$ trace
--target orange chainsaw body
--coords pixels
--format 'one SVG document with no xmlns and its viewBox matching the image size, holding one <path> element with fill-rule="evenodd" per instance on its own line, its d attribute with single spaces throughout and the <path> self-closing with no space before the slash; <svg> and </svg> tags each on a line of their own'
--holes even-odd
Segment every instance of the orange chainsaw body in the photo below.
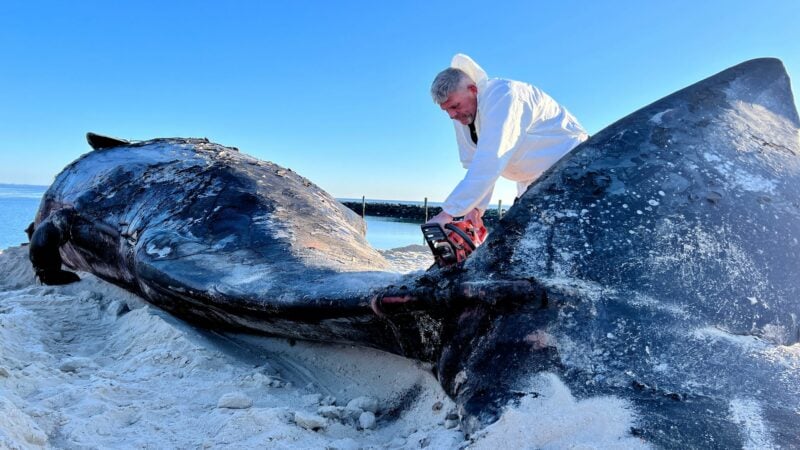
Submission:
<svg viewBox="0 0 800 450">
<path fill-rule="evenodd" d="M 426 241 L 433 253 L 436 264 L 442 268 L 454 265 L 465 260 L 477 247 L 483 243 L 488 233 L 483 223 L 476 225 L 467 220 L 450 222 L 443 227 L 439 224 L 423 224 L 421 228 Z"/>
</svg>

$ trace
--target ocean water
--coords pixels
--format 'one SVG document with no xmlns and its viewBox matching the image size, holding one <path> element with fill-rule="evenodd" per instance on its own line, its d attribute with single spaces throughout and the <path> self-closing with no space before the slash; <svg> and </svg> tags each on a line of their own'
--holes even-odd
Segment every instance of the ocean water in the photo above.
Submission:
<svg viewBox="0 0 800 450">
<path fill-rule="evenodd" d="M 0 184 L 0 250 L 28 241 L 24 230 L 33 220 L 41 199 L 47 187 L 40 186 Z M 367 238 L 371 245 L 378 249 L 387 249 L 405 246 L 411 244 L 424 244 L 418 223 L 410 222 L 406 220 L 367 216 Z"/>
<path fill-rule="evenodd" d="M 33 221 L 41 199 L 47 187 L 43 186 L 19 185 L 0 184 L 0 250 L 29 241 L 24 231 L 27 226 Z"/>
<path fill-rule="evenodd" d="M 420 223 L 401 219 L 371 216 L 366 216 L 367 228 L 367 239 L 374 248 L 383 250 L 406 246 L 412 244 L 419 244 L 421 245 L 425 243 L 420 227 Z"/>
</svg>

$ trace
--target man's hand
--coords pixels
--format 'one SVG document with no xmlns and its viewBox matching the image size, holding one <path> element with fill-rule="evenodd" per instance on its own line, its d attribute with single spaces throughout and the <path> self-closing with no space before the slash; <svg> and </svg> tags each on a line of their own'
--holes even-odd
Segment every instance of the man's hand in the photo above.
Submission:
<svg viewBox="0 0 800 450">
<path fill-rule="evenodd" d="M 483 226 L 482 215 L 484 214 L 477 208 L 475 208 L 464 216 L 464 220 L 472 222 L 473 226 L 479 227 Z"/>
<path fill-rule="evenodd" d="M 430 219 L 426 224 L 432 224 L 437 223 L 443 227 L 444 225 L 453 221 L 453 216 L 443 211 L 438 214 Z"/>
</svg>

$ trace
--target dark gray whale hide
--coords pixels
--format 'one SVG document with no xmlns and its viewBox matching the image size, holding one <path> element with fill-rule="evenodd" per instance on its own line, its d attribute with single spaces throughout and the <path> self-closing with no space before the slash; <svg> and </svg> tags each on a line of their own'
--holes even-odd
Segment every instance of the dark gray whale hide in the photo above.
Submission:
<svg viewBox="0 0 800 450">
<path fill-rule="evenodd" d="M 366 243 L 364 221 L 317 186 L 292 171 L 202 139 L 159 139 L 131 144 L 89 134 L 89 142 L 102 144 L 63 169 L 45 195 L 35 221 L 36 230 L 32 236 L 31 259 L 45 283 L 63 262 L 71 268 L 90 272 L 138 293 L 155 304 L 186 318 L 253 329 L 293 337 L 369 345 L 372 335 L 387 330 L 369 309 L 370 292 L 396 279 L 383 257 Z"/>
<path fill-rule="evenodd" d="M 320 189 L 292 172 L 204 140 L 162 139 L 132 144 L 111 139 L 94 139 L 102 148 L 83 156 L 60 174 L 42 201 L 31 243 L 31 260 L 45 283 L 73 281 L 61 272 L 61 262 L 126 287 L 182 317 L 216 325 L 234 326 L 295 338 L 356 343 L 431 362 L 444 389 L 459 404 L 463 427 L 469 434 L 494 421 L 508 407 L 541 394 L 542 380 L 557 378 L 578 398 L 610 398 L 625 403 L 635 418 L 629 433 L 660 448 L 800 447 L 800 282 L 796 276 L 800 261 L 800 126 L 787 75 L 779 60 L 761 59 L 740 64 L 650 105 L 613 124 L 573 150 L 532 185 L 465 265 L 398 278 L 363 240 L 363 223 Z"/>
</svg>

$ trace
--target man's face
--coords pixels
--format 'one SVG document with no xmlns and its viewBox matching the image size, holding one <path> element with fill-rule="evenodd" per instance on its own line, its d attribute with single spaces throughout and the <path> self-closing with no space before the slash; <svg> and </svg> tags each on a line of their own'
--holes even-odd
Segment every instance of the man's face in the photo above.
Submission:
<svg viewBox="0 0 800 450">
<path fill-rule="evenodd" d="M 451 119 L 458 121 L 464 125 L 468 125 L 474 122 L 477 111 L 477 89 L 475 85 L 469 85 L 452 93 L 447 97 L 446 101 L 440 104 L 441 109 L 445 111 Z"/>
</svg>

